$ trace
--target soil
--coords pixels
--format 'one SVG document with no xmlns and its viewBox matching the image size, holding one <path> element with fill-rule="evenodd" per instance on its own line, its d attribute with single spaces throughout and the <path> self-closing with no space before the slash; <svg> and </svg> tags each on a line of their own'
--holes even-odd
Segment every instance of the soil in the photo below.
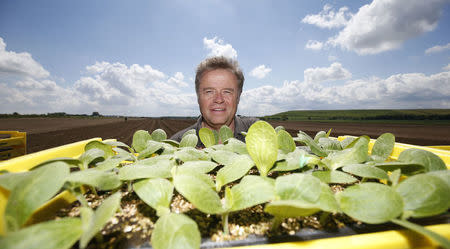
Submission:
<svg viewBox="0 0 450 249">
<path fill-rule="evenodd" d="M 147 130 L 150 132 L 158 128 L 165 130 L 169 138 L 178 131 L 187 127 L 195 123 L 196 119 L 143 118 L 129 118 L 126 120 L 123 118 L 8 118 L 4 119 L 0 119 L 0 130 L 8 131 L 20 131 L 27 132 L 27 153 L 31 153 L 91 138 L 98 137 L 105 139 L 113 138 L 130 145 L 134 132 L 140 129 Z M 450 145 L 450 124 L 429 124 L 425 125 L 415 124 L 369 123 L 356 123 L 297 121 L 269 121 L 275 127 L 281 125 L 292 135 L 295 137 L 299 129 L 313 136 L 319 131 L 327 131 L 332 128 L 331 136 L 352 135 L 367 135 L 374 139 L 383 133 L 390 132 L 394 134 L 397 142 L 419 145 Z"/>
</svg>

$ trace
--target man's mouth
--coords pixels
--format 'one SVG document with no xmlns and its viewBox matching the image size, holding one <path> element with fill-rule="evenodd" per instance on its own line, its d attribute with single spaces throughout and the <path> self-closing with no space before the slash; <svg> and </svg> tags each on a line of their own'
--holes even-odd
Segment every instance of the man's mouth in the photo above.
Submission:
<svg viewBox="0 0 450 249">
<path fill-rule="evenodd" d="M 213 110 L 211 111 L 218 112 L 225 111 L 225 109 L 223 108 L 214 108 L 210 110 Z"/>
</svg>

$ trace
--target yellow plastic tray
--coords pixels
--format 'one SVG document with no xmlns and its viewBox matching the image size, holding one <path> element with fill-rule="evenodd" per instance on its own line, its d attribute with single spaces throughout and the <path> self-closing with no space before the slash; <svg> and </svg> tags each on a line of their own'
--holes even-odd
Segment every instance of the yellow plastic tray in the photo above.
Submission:
<svg viewBox="0 0 450 249">
<path fill-rule="evenodd" d="M 425 150 L 432 152 L 437 155 L 443 160 L 449 170 L 450 168 L 450 146 L 421 146 L 402 143 L 400 143 L 396 142 L 393 151 L 390 156 L 391 159 L 397 160 L 399 156 L 402 151 L 408 149 L 413 148 Z M 377 139 L 370 139 L 369 146 L 369 152 L 370 152 L 376 140 Z M 348 137 L 356 137 L 354 136 L 340 136 L 336 138 L 340 141 L 341 141 Z"/>
<path fill-rule="evenodd" d="M 348 236 L 304 241 L 277 243 L 273 244 L 238 247 L 234 247 L 231 249 L 244 249 L 261 248 L 265 249 L 300 248 L 314 249 L 319 248 L 331 248 L 344 249 L 361 248 L 368 249 L 375 248 L 398 249 L 423 248 L 438 248 L 437 244 L 426 237 L 409 230 L 390 230 L 388 231 Z M 77 157 L 83 153 L 84 147 L 89 141 L 96 140 L 101 141 L 101 138 L 94 138 L 75 143 L 15 158 L 4 162 L 0 162 L 0 170 L 7 170 L 13 172 L 25 171 L 46 160 L 58 157 Z M 35 212 L 32 218 L 32 222 L 46 219 L 50 212 L 54 212 L 60 206 L 75 201 L 74 197 L 66 192 L 63 192 Z M 450 151 L 422 146 L 418 146 L 406 144 L 396 143 L 392 154 L 392 158 L 398 157 L 399 153 L 404 150 L 410 148 L 416 148 L 429 150 L 439 155 L 444 161 L 448 168 L 450 163 Z M 449 239 L 450 239 L 450 224 L 441 224 L 437 225 L 425 226 L 429 229 Z M 3 218 L 4 211 L 9 193 L 0 187 L 0 217 Z M 3 223 L 0 219 L 0 234 L 4 233 Z M 375 140 L 371 140 L 370 145 L 371 149 Z M 337 138 L 341 140 L 345 139 L 345 135 Z"/>
<path fill-rule="evenodd" d="M 15 157 L 21 156 L 26 154 L 26 132 L 12 131 L 0 131 L 0 135 L 5 135 L 9 137 L 7 138 L 0 139 L 0 160 L 6 160 Z"/>
<path fill-rule="evenodd" d="M 39 164 L 47 160 L 59 157 L 65 157 L 78 158 L 84 151 L 84 146 L 89 142 L 95 140 L 101 141 L 101 138 L 93 138 L 91 139 L 85 140 L 57 147 L 26 155 L 0 162 L 0 170 L 6 170 L 10 172 L 22 172 L 27 171 Z M 36 211 L 35 212 L 28 223 L 32 223 L 45 220 L 52 217 L 52 213 L 76 200 L 76 198 L 68 192 L 64 191 L 45 204 Z M 0 188 L 0 235 L 5 234 L 3 218 L 7 201 L 9 196 L 9 191 L 1 187 Z"/>
</svg>

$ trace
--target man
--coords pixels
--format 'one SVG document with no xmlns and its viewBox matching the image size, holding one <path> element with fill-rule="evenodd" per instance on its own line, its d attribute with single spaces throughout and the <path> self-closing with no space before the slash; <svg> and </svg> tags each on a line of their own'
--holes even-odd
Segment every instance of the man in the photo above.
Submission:
<svg viewBox="0 0 450 249">
<path fill-rule="evenodd" d="M 237 61 L 221 56 L 207 58 L 198 65 L 196 73 L 195 84 L 196 92 L 201 115 L 195 124 L 185 129 L 178 132 L 170 138 L 173 140 L 180 141 L 184 133 L 191 129 L 195 129 L 198 135 L 199 130 L 203 127 L 218 131 L 223 125 L 227 125 L 233 130 L 235 138 L 245 142 L 245 138 L 240 132 L 246 132 L 251 125 L 259 119 L 239 116 L 236 113 L 244 81 L 244 76 L 237 62 Z M 204 147 L 199 139 L 198 147 Z"/>
</svg>

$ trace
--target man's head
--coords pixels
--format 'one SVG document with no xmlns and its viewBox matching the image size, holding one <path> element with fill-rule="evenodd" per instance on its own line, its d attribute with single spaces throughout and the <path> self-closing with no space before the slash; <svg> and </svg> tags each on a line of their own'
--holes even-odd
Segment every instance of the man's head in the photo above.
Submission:
<svg viewBox="0 0 450 249">
<path fill-rule="evenodd" d="M 243 73 L 239 67 L 237 61 L 222 57 L 211 57 L 201 62 L 197 68 L 195 83 L 196 85 L 196 91 L 201 114 L 202 113 L 204 125 L 209 128 L 218 130 L 223 125 L 227 125 L 234 129 L 234 116 L 236 112 L 242 90 L 244 79 Z"/>
</svg>

